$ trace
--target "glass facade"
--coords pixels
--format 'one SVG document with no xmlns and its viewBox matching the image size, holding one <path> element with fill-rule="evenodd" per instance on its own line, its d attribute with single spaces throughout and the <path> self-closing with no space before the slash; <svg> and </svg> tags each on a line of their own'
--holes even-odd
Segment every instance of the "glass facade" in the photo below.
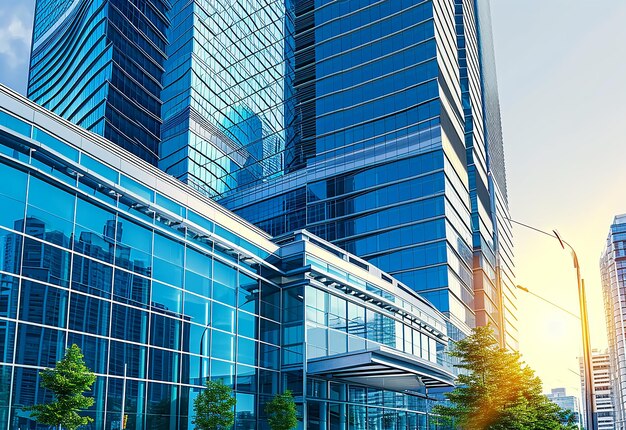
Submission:
<svg viewBox="0 0 626 430">
<path fill-rule="evenodd" d="M 33 39 L 30 63 L 28 94 L 30 99 L 77 124 L 104 137 L 156 166 L 158 161 L 161 123 L 161 92 L 165 58 L 169 2 L 165 0 L 138 1 L 108 0 L 36 0 Z"/>
<path fill-rule="evenodd" d="M 370 264 L 304 231 L 275 240 L 197 192 L 97 136 L 88 134 L 0 86 L 0 200 L 3 208 L 0 219 L 0 427 L 39 429 L 22 407 L 48 400 L 50 393 L 40 388 L 38 372 L 61 358 L 67 345 L 78 344 L 97 379 L 91 391 L 96 403 L 87 413 L 95 420 L 90 429 L 119 429 L 123 409 L 129 428 L 191 428 L 193 402 L 205 378 L 220 379 L 233 388 L 237 400 L 235 429 L 265 428 L 264 403 L 286 387 L 293 390 L 302 418 L 300 428 L 365 429 L 408 429 L 436 427 L 428 412 L 433 401 L 428 390 L 452 386 L 453 376 L 443 351 L 448 341 L 445 317 L 412 290 Z"/>
<path fill-rule="evenodd" d="M 517 350 L 518 343 L 511 231 L 489 6 L 489 0 L 368 1 L 286 0 L 280 2 L 205 0 L 142 3 L 138 23 L 130 18 L 139 5 L 111 1 L 55 2 L 58 12 L 46 13 L 48 1 L 38 0 L 31 74 L 31 99 L 118 143 L 118 137 L 108 134 L 125 115 L 153 133 L 157 139 L 138 138 L 147 151 L 134 144 L 135 153 L 159 155 L 158 167 L 226 206 L 275 236 L 303 228 L 385 269 L 433 302 L 451 320 L 451 336 L 456 339 L 476 325 L 492 324 L 501 345 Z M 120 50 L 97 30 L 118 26 L 115 15 L 132 21 L 128 28 L 141 47 L 149 39 L 151 50 L 126 53 L 153 79 L 139 78 L 114 55 Z M 134 97 L 135 92 L 122 91 L 155 117 L 129 113 L 135 108 L 115 107 L 108 118 L 109 90 L 120 85 L 103 83 L 120 68 L 155 97 Z M 64 68 L 79 63 L 85 84 L 74 85 L 77 94 L 48 89 L 48 82 L 72 78 Z M 73 54 L 79 61 L 61 67 L 48 59 Z M 75 44 L 72 53 L 57 51 L 67 38 Z M 151 146 L 161 138 L 158 151 Z"/>
<path fill-rule="evenodd" d="M 287 137 L 287 124 L 293 123 L 294 107 L 288 102 L 293 80 L 293 65 L 284 58 L 292 56 L 293 46 L 290 29 L 289 3 L 248 0 L 241 2 L 202 0 L 177 0 L 172 3 L 170 15 L 171 22 L 163 94 L 163 135 L 161 169 L 184 181 L 209 196 L 221 195 L 237 188 L 246 188 L 281 173 L 282 155 Z"/>
<path fill-rule="evenodd" d="M 283 268 L 288 274 L 290 268 L 304 265 L 308 270 L 288 277 L 283 285 L 282 352 L 282 366 L 286 387 L 304 398 L 302 413 L 308 429 L 408 429 L 437 428 L 436 420 L 427 413 L 436 400 L 426 394 L 439 388 L 451 386 L 445 382 L 453 380 L 450 359 L 444 352 L 446 345 L 446 324 L 444 319 L 436 316 L 432 306 L 405 286 L 388 277 L 378 277 L 378 269 L 305 232 L 297 232 L 288 239 L 282 239 Z M 397 367 L 398 360 L 403 362 L 402 369 Z"/>
<path fill-rule="evenodd" d="M 611 386 L 611 396 L 613 403 L 615 428 L 620 430 L 626 428 L 626 356 L 625 352 L 626 342 L 626 336 L 624 332 L 624 323 L 626 319 L 625 299 L 626 295 L 626 215 L 620 215 L 615 217 L 611 226 L 604 251 L 600 260 L 600 268 L 607 329 L 607 335 L 609 347 L 607 360 L 610 364 L 607 380 Z"/>
<path fill-rule="evenodd" d="M 502 345 L 517 350 L 517 327 L 513 274 L 511 229 L 508 212 L 501 131 L 494 66 L 488 1 L 457 1 L 453 3 L 435 0 L 418 2 L 295 2 L 295 139 L 286 141 L 282 176 L 267 179 L 264 183 L 218 196 L 218 201 L 275 236 L 305 226 L 309 231 L 386 270 L 432 301 L 451 320 L 451 336 L 457 338 L 474 326 L 492 324 Z"/>
<path fill-rule="evenodd" d="M 459 51 L 459 66 L 464 119 L 471 207 L 472 241 L 474 256 L 474 283 L 476 323 L 481 326 L 492 325 L 502 347 L 518 349 L 518 331 L 515 286 L 513 270 L 511 225 L 509 220 L 502 139 L 491 31 L 489 1 L 477 2 L 455 0 L 457 40 Z"/>
</svg>

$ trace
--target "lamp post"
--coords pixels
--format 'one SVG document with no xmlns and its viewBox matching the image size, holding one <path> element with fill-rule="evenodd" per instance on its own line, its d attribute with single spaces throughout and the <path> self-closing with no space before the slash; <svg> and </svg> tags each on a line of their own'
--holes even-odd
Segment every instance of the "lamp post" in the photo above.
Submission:
<svg viewBox="0 0 626 430">
<path fill-rule="evenodd" d="M 558 240 L 563 250 L 567 246 L 571 252 L 573 259 L 574 268 L 576 269 L 578 295 L 579 301 L 583 349 L 584 377 L 585 397 L 585 407 L 586 425 L 589 430 L 597 430 L 595 403 L 593 400 L 593 383 L 591 369 L 591 352 L 589 334 L 587 309 L 584 282 L 581 278 L 579 262 L 575 251 L 573 247 L 561 237 L 559 233 L 555 230 L 550 233 L 517 221 L 507 218 L 511 222 L 521 226 L 543 234 Z"/>
</svg>

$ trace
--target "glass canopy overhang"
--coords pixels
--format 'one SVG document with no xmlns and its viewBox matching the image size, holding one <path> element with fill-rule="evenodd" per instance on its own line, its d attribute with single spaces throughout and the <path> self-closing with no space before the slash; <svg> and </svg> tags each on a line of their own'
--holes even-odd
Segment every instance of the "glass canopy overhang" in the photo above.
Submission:
<svg viewBox="0 0 626 430">
<path fill-rule="evenodd" d="M 380 345 L 372 349 L 314 359 L 307 361 L 307 374 L 341 379 L 357 383 L 365 383 L 383 388 L 402 391 L 413 391 L 417 392 L 424 388 L 434 388 L 453 387 L 455 378 L 452 373 L 421 358 Z"/>
</svg>

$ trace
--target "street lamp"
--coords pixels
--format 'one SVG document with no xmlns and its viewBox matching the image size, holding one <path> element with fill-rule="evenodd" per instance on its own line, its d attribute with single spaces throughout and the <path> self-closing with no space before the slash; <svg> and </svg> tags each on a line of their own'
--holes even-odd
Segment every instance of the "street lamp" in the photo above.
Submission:
<svg viewBox="0 0 626 430">
<path fill-rule="evenodd" d="M 591 352 L 589 336 L 588 319 L 585 293 L 584 280 L 581 279 L 580 268 L 576 252 L 572 246 L 561 237 L 559 233 L 555 230 L 550 233 L 517 221 L 507 218 L 511 222 L 526 228 L 530 229 L 548 236 L 557 239 L 563 249 L 567 246 L 571 252 L 573 259 L 573 263 L 576 270 L 578 293 L 579 298 L 580 314 L 583 348 L 584 375 L 585 395 L 585 405 L 586 425 L 589 430 L 597 430 L 595 406 L 593 399 L 593 383 L 591 369 Z"/>
</svg>

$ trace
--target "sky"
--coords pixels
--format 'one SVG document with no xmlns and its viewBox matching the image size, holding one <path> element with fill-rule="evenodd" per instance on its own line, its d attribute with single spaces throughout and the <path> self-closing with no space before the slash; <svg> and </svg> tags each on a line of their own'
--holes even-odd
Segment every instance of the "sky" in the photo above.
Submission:
<svg viewBox="0 0 626 430">
<path fill-rule="evenodd" d="M 626 3 L 622 0 L 601 0 L 591 3 L 584 0 L 492 0 L 492 17 L 507 168 L 509 201 L 512 218 L 546 231 L 556 229 L 577 251 L 586 283 L 592 347 L 605 348 L 607 344 L 598 262 L 614 215 L 626 212 L 626 141 L 620 127 L 626 119 L 626 58 L 623 54 L 623 44 L 626 39 Z M 580 389 L 577 358 L 581 352 L 580 321 L 520 290 L 518 297 L 521 352 L 524 359 L 542 377 L 545 391 L 564 386 L 569 392 L 579 395 Z M 573 312 L 578 314 L 578 301 L 575 272 L 570 254 L 560 248 L 557 241 L 528 229 L 516 227 L 514 233 L 516 275 L 517 283 Z M 0 82 L 25 94 L 34 1 L 0 0 Z"/>
<path fill-rule="evenodd" d="M 507 168 L 510 210 L 512 218 L 543 230 L 556 229 L 576 250 L 586 284 L 592 347 L 606 348 L 607 342 L 599 270 L 599 261 L 613 216 L 626 212 L 626 145 L 622 125 L 626 119 L 626 58 L 623 54 L 623 44 L 626 39 L 626 3 L 622 0 L 601 0 L 593 3 L 582 0 L 492 0 L 492 17 Z M 568 390 L 580 391 L 577 356 L 582 352 L 579 321 L 525 293 L 519 292 L 521 348 L 524 358 L 543 380 L 545 390 L 565 385 Z M 578 301 L 575 272 L 570 255 L 555 240 L 518 226 L 514 231 L 516 274 L 517 283 L 578 315 Z"/>
</svg>

